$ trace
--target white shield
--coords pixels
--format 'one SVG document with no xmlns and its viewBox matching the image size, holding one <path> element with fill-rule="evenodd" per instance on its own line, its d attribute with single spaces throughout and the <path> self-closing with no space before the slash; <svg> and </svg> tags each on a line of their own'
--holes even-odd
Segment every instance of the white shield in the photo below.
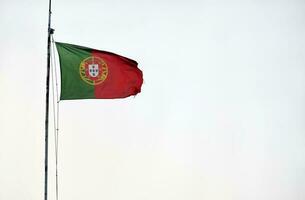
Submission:
<svg viewBox="0 0 305 200">
<path fill-rule="evenodd" d="M 99 73 L 99 69 L 98 64 L 89 64 L 88 67 L 89 71 L 89 75 L 92 77 L 97 77 Z"/>
</svg>

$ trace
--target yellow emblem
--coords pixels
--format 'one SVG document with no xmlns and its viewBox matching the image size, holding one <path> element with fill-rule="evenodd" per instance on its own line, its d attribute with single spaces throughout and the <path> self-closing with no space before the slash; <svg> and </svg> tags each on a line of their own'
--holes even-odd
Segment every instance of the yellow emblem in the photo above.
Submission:
<svg viewBox="0 0 305 200">
<path fill-rule="evenodd" d="M 83 60 L 80 64 L 79 71 L 81 79 L 87 83 L 88 84 L 93 85 L 97 85 L 103 83 L 107 77 L 108 73 L 108 67 L 106 63 L 103 59 L 100 58 L 95 56 L 91 56 Z"/>
</svg>

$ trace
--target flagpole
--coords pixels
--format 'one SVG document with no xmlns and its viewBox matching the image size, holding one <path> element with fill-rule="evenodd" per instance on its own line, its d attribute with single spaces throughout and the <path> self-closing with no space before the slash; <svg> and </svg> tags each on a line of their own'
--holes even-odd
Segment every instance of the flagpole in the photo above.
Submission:
<svg viewBox="0 0 305 200">
<path fill-rule="evenodd" d="M 50 55 L 51 49 L 50 51 L 51 41 L 51 33 L 52 35 L 54 31 L 51 27 L 51 0 L 49 0 L 49 5 L 48 24 L 48 31 L 47 50 L 47 67 L 46 86 L 46 103 L 45 122 L 45 160 L 44 165 L 45 163 L 44 178 L 44 200 L 47 200 L 48 196 L 47 197 L 48 185 L 48 137 L 49 117 L 49 95 L 50 75 Z"/>
</svg>

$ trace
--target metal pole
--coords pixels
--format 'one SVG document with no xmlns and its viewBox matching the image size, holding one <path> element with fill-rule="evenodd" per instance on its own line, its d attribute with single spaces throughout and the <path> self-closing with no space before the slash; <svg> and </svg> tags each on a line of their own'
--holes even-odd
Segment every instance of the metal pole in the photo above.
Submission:
<svg viewBox="0 0 305 200">
<path fill-rule="evenodd" d="M 49 115 L 49 95 L 50 75 L 50 50 L 51 38 L 51 34 L 53 34 L 54 29 L 51 29 L 51 0 L 49 0 L 49 8 L 48 27 L 48 31 L 47 50 L 47 67 L 46 86 L 46 103 L 45 122 L 45 164 L 44 185 L 44 200 L 47 200 L 48 182 L 48 133 L 49 119 L 48 121 Z"/>
</svg>

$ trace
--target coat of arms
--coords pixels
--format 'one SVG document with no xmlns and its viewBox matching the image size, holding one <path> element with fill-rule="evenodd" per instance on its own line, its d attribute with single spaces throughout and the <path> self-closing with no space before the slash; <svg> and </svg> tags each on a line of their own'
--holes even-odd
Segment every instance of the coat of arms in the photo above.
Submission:
<svg viewBox="0 0 305 200">
<path fill-rule="evenodd" d="M 80 76 L 82 79 L 82 80 L 91 85 L 97 85 L 102 83 L 107 78 L 108 72 L 108 68 L 106 62 L 102 59 L 98 57 L 92 56 L 83 60 L 80 64 L 79 73 L 80 71 Z"/>
</svg>

